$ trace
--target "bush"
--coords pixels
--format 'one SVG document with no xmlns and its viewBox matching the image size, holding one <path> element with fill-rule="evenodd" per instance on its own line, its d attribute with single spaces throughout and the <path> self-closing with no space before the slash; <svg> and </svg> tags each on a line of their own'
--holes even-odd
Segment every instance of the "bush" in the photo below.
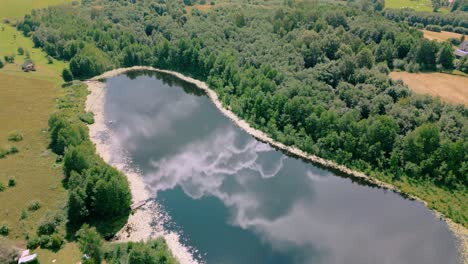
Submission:
<svg viewBox="0 0 468 264">
<path fill-rule="evenodd" d="M 3 183 L 0 183 L 0 192 L 4 191 L 5 189 L 5 185 L 4 187 Z"/>
<path fill-rule="evenodd" d="M 466 57 L 461 58 L 458 63 L 457 68 L 459 70 L 465 73 L 468 73 L 468 56 L 464 56 Z"/>
<path fill-rule="evenodd" d="M 93 124 L 95 122 L 94 119 L 94 113 L 90 112 L 85 112 L 87 113 L 81 114 L 79 115 L 79 119 L 83 122 L 87 124 Z"/>
<path fill-rule="evenodd" d="M 73 76 L 71 72 L 68 68 L 64 68 L 62 72 L 62 77 L 65 82 L 71 82 L 73 80 Z"/>
<path fill-rule="evenodd" d="M 39 243 L 40 247 L 45 249 L 48 248 L 49 248 L 49 244 L 51 239 L 51 237 L 47 235 L 43 235 L 39 237 Z"/>
<path fill-rule="evenodd" d="M 20 218 L 22 220 L 26 219 L 28 216 L 27 211 L 26 210 L 22 210 Z"/>
<path fill-rule="evenodd" d="M 14 154 L 19 152 L 18 148 L 14 146 L 10 146 L 9 148 L 8 146 L 4 148 L 0 148 L 0 158 L 3 158 L 7 156 L 7 155 Z"/>
<path fill-rule="evenodd" d="M 441 32 L 442 30 L 440 26 L 436 25 L 428 25 L 426 26 L 426 30 L 427 30 L 435 32 Z"/>
<path fill-rule="evenodd" d="M 2 60 L 0 58 L 0 69 L 4 67 L 4 64 Z"/>
<path fill-rule="evenodd" d="M 393 62 L 393 65 L 395 69 L 404 70 L 406 65 L 406 62 L 403 60 L 399 59 L 395 59 Z"/>
<path fill-rule="evenodd" d="M 16 186 L 16 179 L 14 177 L 10 177 L 8 180 L 8 187 L 12 187 Z"/>
<path fill-rule="evenodd" d="M 414 27 L 416 27 L 418 29 L 424 29 L 424 25 L 420 23 L 416 23 L 415 25 L 414 23 Z"/>
<path fill-rule="evenodd" d="M 36 211 L 40 209 L 41 207 L 41 205 L 39 201 L 35 200 L 33 201 L 31 201 L 28 206 L 28 210 L 31 211 Z"/>
<path fill-rule="evenodd" d="M 48 247 L 50 249 L 55 251 L 59 250 L 62 246 L 64 242 L 64 241 L 63 237 L 59 234 L 55 233 L 50 237 L 50 241 Z"/>
<path fill-rule="evenodd" d="M 5 236 L 7 236 L 9 233 L 9 227 L 5 224 L 1 224 L 0 227 L 0 235 Z"/>
<path fill-rule="evenodd" d="M 444 25 L 442 28 L 442 30 L 446 31 L 453 32 L 454 29 L 453 26 L 449 25 Z"/>
<path fill-rule="evenodd" d="M 412 73 L 415 73 L 420 71 L 420 65 L 417 63 L 411 62 L 405 66 L 405 70 Z"/>
<path fill-rule="evenodd" d="M 452 45 L 459 46 L 461 43 L 461 39 L 459 38 L 449 38 L 448 40 Z"/>
<path fill-rule="evenodd" d="M 11 131 L 8 136 L 8 141 L 17 142 L 22 141 L 23 139 L 23 134 L 18 130 L 13 130 L 15 131 Z"/>
<path fill-rule="evenodd" d="M 14 63 L 15 57 L 14 55 L 5 55 L 4 58 L 7 63 Z"/>
<path fill-rule="evenodd" d="M 19 55 L 23 55 L 24 53 L 24 49 L 22 47 L 18 47 L 17 51 Z"/>
<path fill-rule="evenodd" d="M 46 55 L 47 63 L 49 64 L 53 64 L 53 58 L 52 57 L 48 55 L 47 57 Z"/>
<path fill-rule="evenodd" d="M 30 238 L 27 242 L 27 248 L 30 249 L 35 249 L 40 246 L 40 241 L 39 237 L 32 237 L 34 238 Z"/>
</svg>

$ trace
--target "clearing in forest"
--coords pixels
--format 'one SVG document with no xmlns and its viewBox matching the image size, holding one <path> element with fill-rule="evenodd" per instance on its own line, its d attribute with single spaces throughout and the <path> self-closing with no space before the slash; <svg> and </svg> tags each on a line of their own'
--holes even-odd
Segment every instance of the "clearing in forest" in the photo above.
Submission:
<svg viewBox="0 0 468 264">
<path fill-rule="evenodd" d="M 421 30 L 423 33 L 424 34 L 424 38 L 431 40 L 435 40 L 439 42 L 442 42 L 447 40 L 451 38 L 455 38 L 459 39 L 463 36 L 462 35 L 457 33 L 444 31 L 440 32 L 436 32 L 425 30 Z"/>
<path fill-rule="evenodd" d="M 397 72 L 392 72 L 390 75 L 393 80 L 401 79 L 413 92 L 420 94 L 427 94 L 441 98 L 441 100 L 451 103 L 462 104 L 468 107 L 468 77 L 459 76 L 445 73 L 419 73 Z"/>
</svg>

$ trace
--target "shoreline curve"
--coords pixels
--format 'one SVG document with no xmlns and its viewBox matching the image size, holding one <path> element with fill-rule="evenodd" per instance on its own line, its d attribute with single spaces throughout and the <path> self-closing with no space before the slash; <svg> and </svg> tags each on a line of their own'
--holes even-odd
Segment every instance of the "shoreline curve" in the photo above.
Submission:
<svg viewBox="0 0 468 264">
<path fill-rule="evenodd" d="M 210 88 L 205 82 L 186 76 L 178 72 L 160 69 L 148 66 L 134 66 L 132 67 L 114 69 L 85 81 L 91 93 L 97 88 L 93 86 L 101 86 L 100 89 L 104 89 L 105 84 L 99 83 L 100 80 L 117 76 L 132 71 L 153 71 L 168 74 L 176 77 L 182 80 L 193 84 L 205 92 L 212 102 L 219 110 L 224 115 L 232 121 L 239 127 L 258 140 L 265 142 L 288 153 L 299 157 L 329 169 L 333 169 L 353 178 L 363 180 L 367 182 L 392 191 L 406 197 L 424 204 L 433 213 L 435 217 L 439 218 L 445 222 L 457 241 L 460 263 L 468 264 L 468 229 L 462 225 L 455 222 L 438 211 L 434 209 L 429 208 L 427 202 L 416 196 L 405 193 L 393 185 L 371 177 L 361 172 L 353 170 L 343 165 L 337 164 L 336 162 L 313 155 L 307 153 L 294 146 L 288 146 L 282 143 L 276 141 L 264 132 L 252 127 L 249 123 L 239 117 L 229 109 L 224 107 L 216 92 Z M 133 198 L 134 192 L 142 191 L 140 184 L 144 186 L 141 177 L 136 177 L 123 171 L 129 180 Z M 92 129 L 90 124 L 90 136 L 92 140 L 96 145 L 97 152 L 107 161 L 99 149 L 98 143 L 91 137 Z M 93 109 L 96 103 L 103 105 L 104 101 L 98 103 L 99 99 L 94 99 L 91 105 Z M 133 222 L 129 217 L 129 223 L 136 225 L 142 224 L 140 222 Z M 90 93 L 87 100 L 87 111 L 93 111 L 88 109 L 88 102 L 92 97 Z M 101 110 L 101 118 L 100 122 L 105 126 L 104 122 Z M 133 187 L 134 183 L 140 188 L 135 189 Z M 172 250 L 169 240 L 168 245 Z M 97 121 L 96 114 L 95 112 L 95 118 Z M 183 262 L 179 259 L 183 263 L 190 263 L 188 262 Z"/>
</svg>

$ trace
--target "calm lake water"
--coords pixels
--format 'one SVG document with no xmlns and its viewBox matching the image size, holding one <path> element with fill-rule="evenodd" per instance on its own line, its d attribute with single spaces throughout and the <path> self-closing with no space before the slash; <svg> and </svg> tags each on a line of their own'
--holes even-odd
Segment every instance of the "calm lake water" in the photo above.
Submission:
<svg viewBox="0 0 468 264">
<path fill-rule="evenodd" d="M 435 217 L 421 204 L 404 198 L 392 192 L 370 186 L 363 185 L 296 158 L 290 157 L 255 139 L 237 127 L 219 112 L 207 97 L 195 87 L 170 76 L 157 73 L 139 72 L 107 79 L 106 120 L 113 120 L 112 130 L 127 152 L 133 163 L 142 173 L 156 200 L 161 203 L 172 220 L 166 227 L 180 232 L 186 244 L 198 250 L 199 258 L 208 263 L 299 263 L 340 263 L 355 264 L 378 263 L 444 264 L 457 263 L 457 252 L 454 238 L 444 223 Z"/>
</svg>

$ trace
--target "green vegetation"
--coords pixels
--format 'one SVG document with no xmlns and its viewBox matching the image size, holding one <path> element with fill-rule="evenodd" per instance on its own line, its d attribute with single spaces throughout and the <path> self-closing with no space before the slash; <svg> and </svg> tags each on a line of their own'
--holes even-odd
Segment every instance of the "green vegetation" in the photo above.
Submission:
<svg viewBox="0 0 468 264">
<path fill-rule="evenodd" d="M 385 8 L 396 9 L 408 8 L 417 11 L 432 12 L 433 10 L 431 0 L 385 0 Z"/>
<path fill-rule="evenodd" d="M 65 181 L 69 191 L 68 206 L 67 212 L 69 221 L 69 228 L 72 233 L 80 228 L 83 223 L 88 223 L 98 226 L 101 234 L 111 237 L 122 225 L 115 226 L 111 223 L 121 222 L 121 218 L 126 218 L 130 212 L 131 197 L 128 183 L 124 175 L 108 165 L 95 153 L 94 146 L 89 139 L 87 128 L 83 120 L 90 122 L 88 113 L 83 110 L 87 94 L 86 86 L 79 82 L 64 86 L 66 94 L 58 100 L 58 111 L 49 118 L 50 147 L 57 155 L 64 155 L 63 162 L 63 169 L 65 176 Z"/>
<path fill-rule="evenodd" d="M 383 15 L 387 18 L 393 20 L 397 22 L 404 22 L 412 26 L 423 28 L 427 26 L 432 27 L 436 25 L 442 27 L 444 31 L 449 31 L 458 33 L 463 34 L 468 34 L 468 12 L 458 12 L 447 14 L 433 13 L 421 12 L 417 12 L 410 10 L 403 9 L 401 10 L 384 10 Z"/>
<path fill-rule="evenodd" d="M 15 130 L 11 132 L 10 132 L 8 136 L 8 141 L 18 142 L 23 140 L 23 135 L 21 131 Z"/>
<path fill-rule="evenodd" d="M 32 36 L 35 44 L 57 59 L 71 60 L 70 70 L 76 78 L 86 78 L 111 68 L 123 66 L 146 65 L 179 71 L 207 81 L 227 106 L 254 126 L 270 134 L 274 139 L 347 166 L 398 186 L 404 191 L 418 196 L 428 201 L 430 207 L 434 207 L 460 223 L 468 226 L 467 207 L 468 167 L 467 162 L 468 112 L 465 107 L 446 104 L 430 97 L 414 95 L 400 83 L 391 81 L 387 74 L 396 66 L 411 71 L 444 69 L 451 70 L 455 63 L 445 44 L 423 39 L 422 33 L 403 24 L 390 21 L 363 5 L 345 5 L 323 4 L 312 7 L 307 4 L 273 5 L 269 8 L 252 5 L 245 9 L 235 5 L 215 6 L 205 14 L 193 7 L 187 17 L 184 2 L 155 3 L 149 0 L 135 2 L 102 0 L 85 2 L 79 8 L 63 7 L 50 8 L 26 17 L 17 27 Z M 74 180 L 95 183 L 93 175 L 104 177 L 115 174 L 105 169 L 92 169 L 94 160 L 89 160 L 75 150 L 74 158 L 79 166 L 70 170 L 68 178 L 72 188 L 70 202 L 79 214 L 73 219 L 92 219 L 98 204 L 84 205 L 89 193 Z M 72 124 L 66 134 L 71 151 L 83 141 L 78 124 Z M 453 14 L 448 20 L 437 24 L 466 28 L 464 16 Z M 384 16 L 397 20 L 395 16 L 411 11 L 387 11 Z M 59 144 L 58 153 L 66 149 L 67 145 Z M 416 15 L 410 23 L 419 23 L 420 17 Z M 104 185 L 94 185 L 106 193 Z M 430 21 L 432 15 L 425 15 Z"/>
<path fill-rule="evenodd" d="M 2 0 L 2 4 L 0 10 L 0 18 L 5 19 L 16 19 L 21 18 L 25 14 L 30 13 L 34 9 L 45 8 L 52 5 L 55 5 L 75 2 L 75 5 L 79 3 L 79 0 L 20 0 Z"/>
</svg>

